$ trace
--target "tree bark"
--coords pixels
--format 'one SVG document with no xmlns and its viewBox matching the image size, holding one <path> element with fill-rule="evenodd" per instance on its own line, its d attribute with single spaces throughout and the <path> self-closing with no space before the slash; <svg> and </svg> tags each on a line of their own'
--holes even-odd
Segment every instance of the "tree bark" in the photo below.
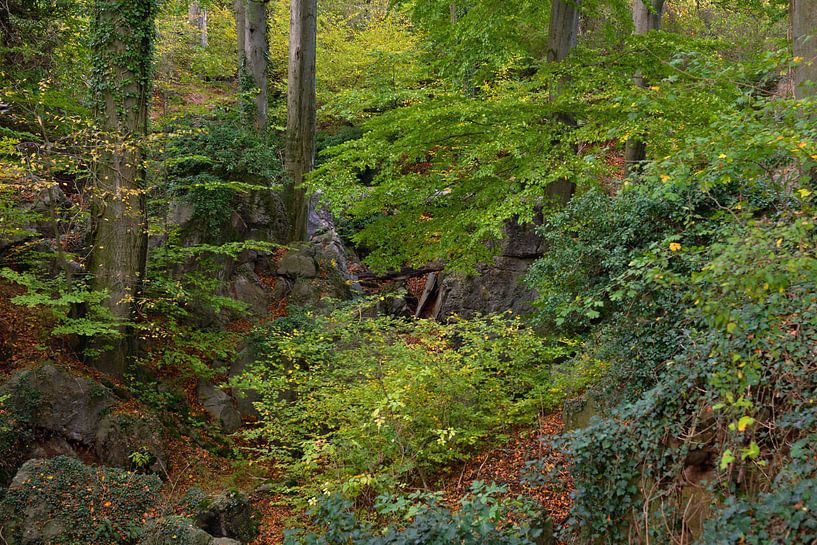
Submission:
<svg viewBox="0 0 817 545">
<path fill-rule="evenodd" d="M 548 39 L 547 61 L 552 63 L 564 60 L 576 46 L 580 20 L 580 9 L 581 0 L 552 0 Z M 571 180 L 562 179 L 553 182 L 546 187 L 544 194 L 561 206 L 566 205 L 573 196 L 576 186 Z M 575 121 L 570 114 L 564 113 L 558 115 L 558 119 L 567 126 L 575 126 Z"/>
<path fill-rule="evenodd" d="M 245 56 L 248 73 L 251 77 L 256 91 L 255 100 L 254 125 L 257 131 L 261 131 L 266 127 L 267 119 L 267 83 L 268 61 L 267 20 L 267 0 L 247 0 L 245 15 Z"/>
<path fill-rule="evenodd" d="M 234 0 L 233 6 L 236 25 L 237 45 L 238 74 L 239 80 L 242 76 L 242 72 L 244 69 L 246 61 L 245 52 L 246 25 L 245 8 L 246 0 Z"/>
<path fill-rule="evenodd" d="M 204 48 L 208 47 L 208 16 L 206 7 L 200 7 L 198 0 L 192 0 L 188 7 L 188 21 L 191 26 L 198 30 L 198 36 L 196 40 L 197 44 Z"/>
<path fill-rule="evenodd" d="M 305 190 L 299 186 L 304 182 L 304 176 L 313 169 L 315 160 L 316 102 L 316 45 L 317 23 L 317 0 L 291 0 L 288 85 L 288 110 L 286 164 L 290 179 L 287 189 L 287 201 L 291 224 L 290 241 L 306 240 L 309 203 Z"/>
<path fill-rule="evenodd" d="M 633 0 L 633 13 L 634 31 L 636 35 L 643 35 L 660 28 L 665 0 Z M 628 177 L 639 173 L 643 162 L 646 158 L 646 146 L 644 142 L 634 138 L 629 138 L 626 143 L 624 160 L 625 166 L 625 176 Z M 635 85 L 644 88 L 646 84 L 642 73 L 638 70 L 633 78 Z"/>
<path fill-rule="evenodd" d="M 791 0 L 790 7 L 791 28 L 793 51 L 794 56 L 798 58 L 793 74 L 794 92 L 796 98 L 800 99 L 817 94 L 817 0 Z"/>
<path fill-rule="evenodd" d="M 95 164 L 96 183 L 92 194 L 94 230 L 94 245 L 90 265 L 94 290 L 107 290 L 108 296 L 103 303 L 116 318 L 124 322 L 132 321 L 145 272 L 147 244 L 147 218 L 144 188 L 145 172 L 142 145 L 147 135 L 153 47 L 155 4 L 150 0 L 132 0 L 124 10 L 117 0 L 95 0 L 92 26 L 94 107 L 103 147 Z M 113 347 L 106 347 L 95 363 L 100 370 L 121 377 L 134 351 L 135 342 L 128 328 L 122 326 L 123 337 L 115 341 Z"/>
<path fill-rule="evenodd" d="M 579 26 L 581 0 L 552 0 L 548 40 L 548 49 L 547 58 L 548 62 L 559 62 L 568 56 L 576 44 Z"/>
</svg>

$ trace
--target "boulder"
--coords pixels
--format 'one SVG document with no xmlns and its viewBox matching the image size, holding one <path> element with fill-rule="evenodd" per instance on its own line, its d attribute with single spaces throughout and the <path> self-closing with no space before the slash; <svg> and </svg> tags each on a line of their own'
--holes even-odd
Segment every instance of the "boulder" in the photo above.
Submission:
<svg viewBox="0 0 817 545">
<path fill-rule="evenodd" d="M 137 470 L 149 470 L 155 473 L 163 474 L 168 470 L 161 435 L 162 426 L 153 415 L 111 414 L 106 416 L 100 421 L 95 438 L 95 452 L 99 461 L 106 465 Z M 133 457 L 137 453 L 142 454 L 142 458 Z"/>
<path fill-rule="evenodd" d="M 139 475 L 118 469 L 88 466 L 73 458 L 61 456 L 46 460 L 35 459 L 27 461 L 18 471 L 0 505 L 0 532 L 6 545 L 38 545 L 60 543 L 124 543 L 117 532 L 137 533 L 144 522 L 143 517 L 159 504 L 161 481 L 155 476 Z"/>
<path fill-rule="evenodd" d="M 173 516 L 154 520 L 145 525 L 141 538 L 136 545 L 213 545 L 214 538 L 203 530 L 195 526 L 188 519 Z"/>
<path fill-rule="evenodd" d="M 313 278 L 317 276 L 317 269 L 315 261 L 312 257 L 298 253 L 289 252 L 282 257 L 279 263 L 277 271 L 279 275 L 292 277 Z"/>
<path fill-rule="evenodd" d="M 203 380 L 200 380 L 197 387 L 197 396 L 199 401 L 208 413 L 215 421 L 219 423 L 223 430 L 228 433 L 232 433 L 240 427 L 242 422 L 240 414 L 236 408 L 233 399 L 226 393 L 217 387 Z"/>
<path fill-rule="evenodd" d="M 198 526 L 210 534 L 216 537 L 233 539 L 244 542 L 252 541 L 258 533 L 252 520 L 252 507 L 246 496 L 237 492 L 228 492 L 218 496 L 210 502 L 205 502 L 196 516 L 196 522 Z"/>
<path fill-rule="evenodd" d="M 116 400 L 112 391 L 103 385 L 89 379 L 74 375 L 63 368 L 47 363 L 33 369 L 20 371 L 0 388 L 0 395 L 9 395 L 6 406 L 16 414 L 24 418 L 29 426 L 53 436 L 60 436 L 70 442 L 92 445 L 95 439 L 97 428 L 104 415 L 111 410 Z"/>
</svg>

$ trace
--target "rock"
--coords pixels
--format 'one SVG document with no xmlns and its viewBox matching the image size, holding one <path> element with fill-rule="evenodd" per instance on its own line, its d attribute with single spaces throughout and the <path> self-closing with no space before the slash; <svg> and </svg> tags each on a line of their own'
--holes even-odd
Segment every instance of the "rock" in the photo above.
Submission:
<svg viewBox="0 0 817 545">
<path fill-rule="evenodd" d="M 159 504 L 161 482 L 158 477 L 134 474 L 120 469 L 92 467 L 72 458 L 62 456 L 47 460 L 34 459 L 25 463 L 17 473 L 0 504 L 0 534 L 7 545 L 36 545 L 60 543 L 108 543 L 117 540 L 111 532 L 116 528 L 136 531 L 140 527 L 133 522 L 141 520 L 143 514 L 152 510 Z M 89 516 L 92 511 L 97 516 Z"/>
<path fill-rule="evenodd" d="M 591 398 L 580 398 L 565 401 L 563 407 L 563 414 L 564 430 L 567 432 L 585 428 L 589 425 L 591 419 L 599 414 L 596 402 Z"/>
<path fill-rule="evenodd" d="M 250 389 L 241 389 L 233 388 L 233 393 L 235 400 L 235 406 L 241 416 L 246 417 L 255 418 L 259 417 L 259 413 L 253 404 L 261 399 L 257 391 Z M 255 347 L 248 345 L 239 351 L 229 370 L 229 377 L 232 378 L 240 377 L 251 365 L 255 363 L 257 355 Z"/>
<path fill-rule="evenodd" d="M 241 542 L 228 538 L 213 538 L 209 545 L 241 545 Z"/>
<path fill-rule="evenodd" d="M 478 266 L 479 274 L 474 276 L 466 276 L 458 274 L 444 274 L 441 280 L 437 280 L 439 288 L 437 297 L 433 302 L 429 316 L 438 319 L 444 319 L 454 313 L 467 318 L 475 315 L 509 311 L 519 314 L 524 314 L 532 311 L 532 303 L 536 297 L 535 291 L 520 283 L 534 260 L 508 257 L 496 257 L 492 266 Z"/>
<path fill-rule="evenodd" d="M 73 375 L 66 370 L 49 363 L 33 369 L 20 371 L 0 388 L 0 396 L 7 393 L 10 397 L 6 405 L 17 414 L 22 416 L 30 426 L 48 434 L 62 437 L 69 441 L 89 445 L 94 443 L 99 422 L 115 403 L 115 397 L 110 389 L 89 379 Z"/>
<path fill-rule="evenodd" d="M 238 301 L 245 303 L 253 314 L 260 316 L 266 315 L 273 300 L 272 293 L 263 283 L 258 275 L 254 272 L 254 267 L 252 263 L 248 263 L 238 267 L 236 272 L 229 284 L 227 291 L 230 297 Z"/>
<path fill-rule="evenodd" d="M 197 387 L 197 396 L 199 401 L 204 407 L 212 418 L 221 425 L 222 429 L 228 433 L 232 433 L 240 427 L 242 422 L 241 416 L 235 406 L 232 398 L 225 392 L 213 385 L 203 380 L 200 380 Z"/>
<path fill-rule="evenodd" d="M 162 426 L 157 419 L 151 416 L 123 414 L 106 415 L 100 422 L 95 438 L 95 452 L 100 462 L 106 465 L 137 470 L 143 470 L 148 469 L 155 473 L 164 474 L 168 470 L 161 435 Z M 145 456 L 144 460 L 133 457 L 134 453 L 140 453 Z"/>
<path fill-rule="evenodd" d="M 252 511 L 251 505 L 247 497 L 240 493 L 230 492 L 219 495 L 211 502 L 205 505 L 196 516 L 196 522 L 198 526 L 213 536 L 233 539 L 244 542 L 252 541 L 256 537 L 257 532 L 251 517 Z"/>
<path fill-rule="evenodd" d="M 187 519 L 173 516 L 151 521 L 146 524 L 141 538 L 136 545 L 213 545 L 214 538 L 203 530 L 195 526 Z"/>
<path fill-rule="evenodd" d="M 317 268 L 313 258 L 299 253 L 289 252 L 282 257 L 278 266 L 278 274 L 284 276 L 308 278 L 313 278 L 317 276 Z"/>
</svg>

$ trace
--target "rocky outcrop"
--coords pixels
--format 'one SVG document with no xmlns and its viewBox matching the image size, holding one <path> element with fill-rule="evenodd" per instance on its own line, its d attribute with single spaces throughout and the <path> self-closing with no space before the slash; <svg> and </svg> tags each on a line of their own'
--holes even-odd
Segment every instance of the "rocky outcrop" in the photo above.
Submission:
<svg viewBox="0 0 817 545">
<path fill-rule="evenodd" d="M 252 507 L 246 496 L 237 492 L 230 492 L 219 495 L 211 501 L 204 504 L 196 516 L 196 525 L 215 537 L 228 538 L 244 542 L 248 542 L 254 539 L 257 534 L 255 526 L 252 520 Z"/>
<path fill-rule="evenodd" d="M 475 315 L 511 311 L 517 314 L 525 314 L 531 311 L 537 293 L 522 282 L 530 267 L 544 252 L 542 237 L 536 234 L 536 224 L 520 225 L 511 221 L 505 228 L 506 237 L 501 244 L 500 255 L 494 258 L 493 263 L 478 265 L 476 275 L 467 275 L 445 272 L 433 273 L 427 277 L 424 290 L 418 298 L 416 316 L 443 320 L 454 314 L 467 318 Z"/>
<path fill-rule="evenodd" d="M 217 422 L 226 433 L 232 433 L 240 427 L 242 422 L 241 416 L 236 407 L 232 397 L 214 385 L 203 380 L 199 380 L 197 388 L 197 396 L 199 401 L 214 421 Z"/>
<path fill-rule="evenodd" d="M 0 502 L 0 537 L 5 545 L 47 545 L 65 543 L 104 543 L 114 545 L 240 545 L 255 539 L 256 533 L 249 501 L 240 493 L 225 493 L 211 499 L 202 498 L 197 515 L 190 519 L 172 515 L 162 516 L 164 511 L 170 512 L 159 492 L 162 484 L 158 476 L 142 475 L 114 468 L 89 466 L 71 457 L 60 456 L 52 459 L 31 459 L 20 468 Z"/>
<path fill-rule="evenodd" d="M 31 457 L 50 457 L 65 455 L 111 466 L 126 468 L 133 467 L 132 453 L 141 451 L 148 457 L 140 468 L 162 473 L 165 466 L 161 426 L 156 418 L 149 414 L 141 415 L 118 413 L 116 409 L 120 400 L 111 388 L 89 378 L 78 375 L 65 368 L 49 363 L 45 363 L 37 367 L 19 371 L 0 387 L 0 398 L 4 398 L 4 418 L 8 428 L 6 437 L 26 437 L 25 442 L 0 441 L 0 457 L 4 462 L 0 476 L 5 475 L 7 480 L 22 462 Z"/>
</svg>

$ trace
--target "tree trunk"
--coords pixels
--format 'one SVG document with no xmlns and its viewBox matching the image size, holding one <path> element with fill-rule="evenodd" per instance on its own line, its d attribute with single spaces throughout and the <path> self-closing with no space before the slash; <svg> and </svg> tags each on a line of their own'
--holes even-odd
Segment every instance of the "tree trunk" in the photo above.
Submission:
<svg viewBox="0 0 817 545">
<path fill-rule="evenodd" d="M 791 28 L 794 56 L 799 59 L 795 66 L 793 77 L 795 98 L 800 99 L 817 94 L 817 0 L 791 0 L 790 8 Z"/>
<path fill-rule="evenodd" d="M 255 98 L 254 127 L 260 131 L 266 127 L 267 119 L 267 81 L 268 59 L 267 24 L 267 0 L 247 0 L 245 15 L 245 54 L 247 70 L 252 79 L 256 93 Z"/>
<path fill-rule="evenodd" d="M 291 225 L 290 239 L 294 241 L 307 240 L 307 221 L 309 209 L 309 201 L 303 188 L 299 187 L 304 182 L 304 176 L 313 169 L 315 160 L 316 102 L 316 44 L 317 22 L 317 0 L 291 0 L 288 89 L 288 113 L 286 159 L 286 166 L 290 176 L 290 182 L 287 188 L 287 200 Z"/>
<path fill-rule="evenodd" d="M 633 0 L 633 20 L 636 35 L 643 35 L 655 30 L 659 30 L 664 6 L 664 0 Z M 632 137 L 625 143 L 625 176 L 629 177 L 640 172 L 643 162 L 646 158 L 646 144 Z M 638 71 L 633 78 L 636 85 L 642 88 L 646 86 L 642 73 Z"/>
<path fill-rule="evenodd" d="M 94 245 L 90 265 L 94 290 L 107 290 L 108 296 L 103 303 L 117 319 L 128 322 L 134 318 L 135 306 L 145 272 L 147 244 L 147 219 L 144 189 L 145 175 L 142 146 L 147 133 L 153 48 L 155 8 L 153 0 L 131 0 L 124 9 L 119 0 L 95 0 L 92 23 L 94 108 L 102 142 L 102 149 L 95 164 L 96 183 L 93 192 Z M 98 347 L 104 351 L 95 363 L 100 370 L 118 376 L 123 375 L 135 344 L 128 328 L 122 326 L 123 337 L 115 341 L 113 347 Z"/>
<path fill-rule="evenodd" d="M 581 0 L 553 0 L 552 4 L 549 29 L 547 58 L 548 62 L 559 62 L 566 58 L 576 45 L 580 20 L 580 9 Z M 575 191 L 575 184 L 568 179 L 562 179 L 553 182 L 546 187 L 545 194 L 562 206 L 568 203 Z M 558 119 L 568 126 L 575 126 L 575 121 L 570 114 L 558 114 Z"/>
<path fill-rule="evenodd" d="M 188 16 L 189 24 L 198 30 L 198 36 L 195 42 L 203 48 L 206 48 L 208 44 L 208 16 L 206 7 L 200 7 L 198 0 L 192 0 L 188 7 Z"/>
<path fill-rule="evenodd" d="M 548 62 L 559 62 L 568 56 L 576 44 L 579 26 L 580 16 L 579 11 L 581 0 L 552 0 L 548 40 L 548 49 L 547 58 Z"/>
<path fill-rule="evenodd" d="M 246 63 L 245 50 L 246 27 L 245 8 L 246 0 L 234 0 L 234 13 L 236 25 L 237 44 L 238 76 L 240 80 Z"/>
</svg>

